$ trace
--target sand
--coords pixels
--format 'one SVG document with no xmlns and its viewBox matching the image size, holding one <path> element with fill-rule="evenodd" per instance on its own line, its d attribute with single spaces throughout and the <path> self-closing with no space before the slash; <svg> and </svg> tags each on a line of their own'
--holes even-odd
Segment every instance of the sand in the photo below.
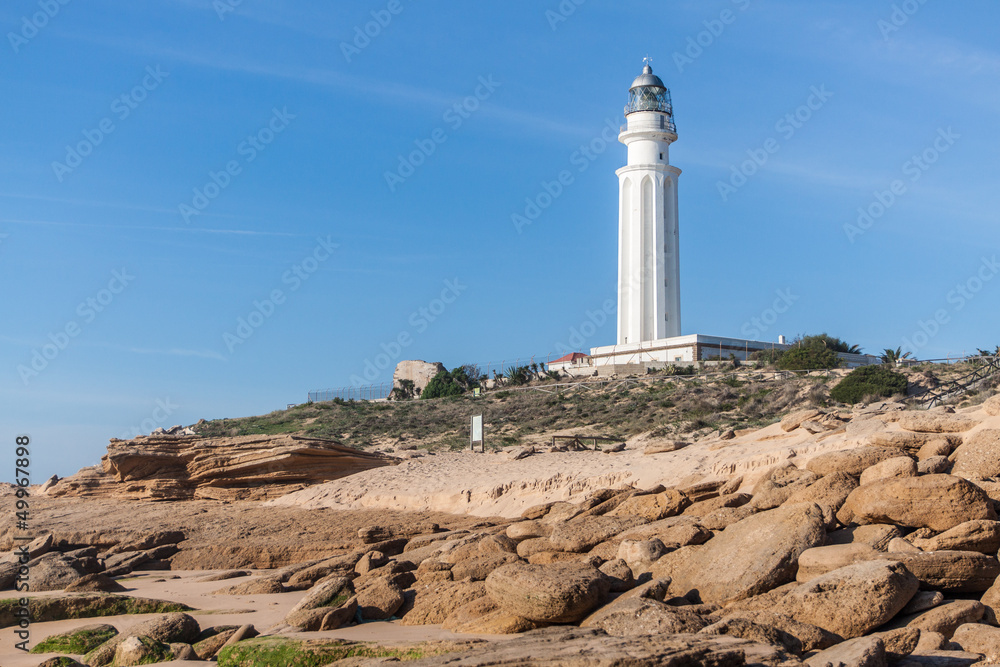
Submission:
<svg viewBox="0 0 1000 667">
<path fill-rule="evenodd" d="M 146 572 L 118 580 L 128 591 L 121 594 L 180 602 L 199 610 L 189 612 L 203 628 L 219 625 L 239 625 L 250 623 L 260 632 L 280 623 L 286 614 L 304 595 L 303 591 L 264 595 L 212 595 L 213 591 L 250 580 L 251 577 L 209 582 L 197 581 L 218 571 L 181 571 Z M 433 640 L 469 640 L 477 635 L 459 635 L 443 630 L 438 626 L 401 626 L 398 621 L 376 621 L 332 631 L 282 634 L 291 638 L 333 638 L 384 643 L 406 643 Z M 149 614 L 116 616 L 35 623 L 30 626 L 30 645 L 35 645 L 49 636 L 96 623 L 109 623 L 121 631 L 155 616 Z M 15 649 L 15 628 L 2 628 L 0 632 L 0 664 L 4 667 L 35 667 L 44 660 L 60 654 L 30 654 Z M 63 592 L 32 593 L 33 597 L 62 596 Z M 173 661 L 159 664 L 207 664 L 202 661 Z M 253 576 L 266 575 L 268 571 L 254 571 Z"/>
</svg>

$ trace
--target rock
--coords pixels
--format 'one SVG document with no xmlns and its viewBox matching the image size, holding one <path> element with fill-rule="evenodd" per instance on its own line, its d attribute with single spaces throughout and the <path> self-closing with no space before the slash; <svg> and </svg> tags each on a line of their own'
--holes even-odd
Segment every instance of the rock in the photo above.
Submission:
<svg viewBox="0 0 1000 667">
<path fill-rule="evenodd" d="M 518 543 L 517 551 L 517 555 L 526 559 L 537 553 L 559 551 L 549 538 L 528 538 Z"/>
<path fill-rule="evenodd" d="M 785 502 L 792 504 L 808 502 L 814 503 L 822 509 L 828 527 L 834 525 L 836 520 L 836 513 L 841 507 L 850 493 L 858 486 L 857 480 L 852 476 L 844 472 L 835 472 L 825 476 L 803 488 L 794 490 Z"/>
<path fill-rule="evenodd" d="M 148 551 L 131 551 L 127 552 L 121 552 L 110 555 L 104 559 L 105 573 L 109 576 L 122 576 L 130 573 L 139 566 L 151 561 L 152 557 Z"/>
<path fill-rule="evenodd" d="M 284 623 L 303 630 L 310 631 L 317 629 L 322 620 L 322 615 L 317 610 L 326 609 L 330 611 L 340 607 L 353 598 L 354 594 L 354 587 L 349 578 L 336 575 L 331 575 L 316 584 L 288 613 L 284 619 Z"/>
<path fill-rule="evenodd" d="M 388 562 L 388 557 L 380 551 L 371 551 L 366 553 L 359 559 L 355 565 L 354 570 L 356 574 L 361 575 L 365 574 L 375 569 L 385 566 Z"/>
<path fill-rule="evenodd" d="M 990 429 L 977 432 L 965 438 L 964 444 L 955 449 L 950 458 L 953 463 L 952 474 L 969 479 L 982 479 L 1000 476 L 1000 430 Z"/>
<path fill-rule="evenodd" d="M 223 588 L 215 591 L 211 594 L 220 595 L 250 595 L 282 593 L 286 591 L 277 577 L 272 576 L 258 578 L 232 586 Z"/>
<path fill-rule="evenodd" d="M 303 486 L 337 479 L 358 472 L 391 464 L 395 459 L 346 447 L 334 441 L 286 434 L 221 437 L 150 435 L 128 440 L 112 440 L 99 468 L 87 468 L 60 481 L 48 491 L 48 497 L 98 497 L 124 499 L 187 500 L 194 499 L 243 500 L 260 500 L 278 497 Z"/>
<path fill-rule="evenodd" d="M 998 620 L 998 611 L 1000 611 L 1000 582 L 995 581 L 991 586 L 982 596 L 980 600 L 985 607 L 984 616 L 984 622 L 996 625 L 1000 625 L 1000 620 Z"/>
<path fill-rule="evenodd" d="M 814 504 L 782 505 L 771 511 L 753 515 L 728 527 L 719 535 L 702 546 L 688 547 L 663 557 L 656 565 L 663 564 L 667 571 L 660 574 L 654 566 L 654 576 L 670 576 L 673 580 L 671 590 L 682 595 L 694 590 L 702 602 L 723 604 L 752 596 L 772 589 L 794 579 L 798 557 L 805 550 L 823 543 L 825 534 L 821 509 Z M 675 568 L 668 559 L 685 550 L 694 555 L 685 562 L 678 562 Z"/>
<path fill-rule="evenodd" d="M 451 571 L 454 580 L 458 581 L 468 579 L 475 581 L 483 581 L 491 572 L 499 567 L 508 563 L 519 561 L 518 555 L 509 553 L 494 553 L 463 560 L 455 564 Z"/>
<path fill-rule="evenodd" d="M 931 456 L 920 461 L 917 466 L 919 475 L 936 474 L 948 473 L 951 467 L 951 463 L 946 456 Z"/>
<path fill-rule="evenodd" d="M 335 573 L 341 576 L 348 576 L 355 571 L 356 567 L 362 556 L 356 553 L 332 557 L 313 564 L 296 571 L 287 578 L 288 589 L 301 590 L 310 588 L 318 581 Z M 282 577 L 278 576 L 279 582 Z"/>
<path fill-rule="evenodd" d="M 821 411 L 814 409 L 806 409 L 791 413 L 783 418 L 780 423 L 781 429 L 786 432 L 792 431 L 800 427 L 805 421 L 813 419 L 822 415 Z"/>
<path fill-rule="evenodd" d="M 532 538 L 548 538 L 552 533 L 554 526 L 535 520 L 515 522 L 506 528 L 506 535 L 510 538 L 519 541 Z"/>
<path fill-rule="evenodd" d="M 890 541 L 886 549 L 886 553 L 920 553 L 922 550 L 910 542 L 905 539 L 896 537 Z"/>
<path fill-rule="evenodd" d="M 547 625 L 505 613 L 488 597 L 484 597 L 467 604 L 452 612 L 442 625 L 443 629 L 459 633 L 494 634 L 519 634 L 546 626 Z"/>
<path fill-rule="evenodd" d="M 113 625 L 105 624 L 92 624 L 73 629 L 67 632 L 49 636 L 41 643 L 46 652 L 54 652 L 80 654 L 87 653 L 108 640 L 118 635 L 118 631 Z M 36 644 L 35 651 L 40 652 Z"/>
<path fill-rule="evenodd" d="M 914 545 L 925 551 L 937 551 L 941 550 L 960 551 L 974 551 L 985 554 L 996 554 L 1000 548 L 1000 521 L 980 520 L 975 520 L 960 524 L 931 538 L 913 540 Z"/>
<path fill-rule="evenodd" d="M 222 581 L 235 578 L 250 576 L 252 573 L 247 570 L 229 570 L 196 579 L 196 581 L 203 582 L 207 582 Z"/>
<path fill-rule="evenodd" d="M 700 517 L 714 512 L 720 509 L 725 508 L 741 507 L 749 503 L 753 499 L 748 493 L 732 493 L 696 502 L 684 510 L 683 515 L 691 517 Z M 756 511 L 755 507 L 752 511 Z"/>
<path fill-rule="evenodd" d="M 992 396 L 983 402 L 981 406 L 982 410 L 989 416 L 1000 416 L 1000 394 Z"/>
<path fill-rule="evenodd" d="M 677 440 L 663 439 L 658 439 L 650 442 L 645 447 L 643 451 L 644 455 L 652 455 L 673 452 L 688 446 L 689 443 Z"/>
<path fill-rule="evenodd" d="M 913 459 L 907 456 L 903 456 L 884 460 L 863 471 L 860 477 L 860 484 L 865 485 L 879 480 L 890 479 L 896 477 L 912 477 L 917 475 L 917 464 Z"/>
<path fill-rule="evenodd" d="M 846 641 L 820 652 L 809 658 L 804 663 L 810 667 L 888 667 L 888 663 L 884 644 L 881 638 L 872 636 L 873 637 L 860 637 Z"/>
<path fill-rule="evenodd" d="M 887 553 L 885 557 L 901 562 L 918 578 L 923 589 L 939 589 L 946 592 L 956 592 L 969 593 L 986 591 L 1000 575 L 1000 564 L 997 559 L 977 552 L 963 551 L 935 551 L 916 553 Z"/>
<path fill-rule="evenodd" d="M 634 588 L 635 584 L 634 575 L 631 569 L 623 559 L 615 559 L 607 561 L 598 568 L 610 580 L 610 592 L 615 593 L 625 592 Z"/>
<path fill-rule="evenodd" d="M 934 632 L 942 634 L 946 639 L 950 639 L 958 627 L 966 623 L 973 623 L 979 621 L 983 616 L 985 608 L 981 603 L 973 600 L 959 600 L 949 602 L 934 608 L 909 621 L 907 627 L 920 629 L 922 634 L 926 632 Z"/>
<path fill-rule="evenodd" d="M 922 462 L 931 458 L 948 457 L 957 445 L 946 438 L 936 438 L 930 440 L 921 446 L 917 453 L 918 461 Z"/>
<path fill-rule="evenodd" d="M 880 632 L 873 635 L 879 637 L 883 641 L 887 658 L 890 663 L 894 663 L 913 652 L 917 647 L 920 635 L 920 630 L 913 628 L 897 628 L 897 629 Z"/>
<path fill-rule="evenodd" d="M 613 536 L 647 521 L 638 517 L 586 516 L 557 525 L 548 539 L 552 546 L 550 550 L 570 552 L 584 552 Z M 518 554 L 524 557 L 521 548 L 527 542 L 521 542 L 518 546 Z"/>
<path fill-rule="evenodd" d="M 65 587 L 65 592 L 122 592 L 128 590 L 116 581 L 105 575 L 100 573 L 93 574 L 87 574 Z"/>
<path fill-rule="evenodd" d="M 843 472 L 857 477 L 866 469 L 882 461 L 899 456 L 899 448 L 861 447 L 852 449 L 834 451 L 819 455 L 809 460 L 806 465 L 807 469 L 822 477 L 835 472 Z"/>
<path fill-rule="evenodd" d="M 742 520 L 755 513 L 756 509 L 748 505 L 743 505 L 738 507 L 726 507 L 717 509 L 704 515 L 700 516 L 699 521 L 702 526 L 709 531 L 716 530 L 722 530 L 729 526 Z"/>
<path fill-rule="evenodd" d="M 924 654 L 945 648 L 948 644 L 948 638 L 938 632 L 917 630 L 919 633 L 919 639 L 916 647 L 913 651 Z"/>
<path fill-rule="evenodd" d="M 943 603 L 945 599 L 943 594 L 938 591 L 919 591 L 901 611 L 901 615 L 910 615 L 919 613 L 938 606 Z"/>
<path fill-rule="evenodd" d="M 235 633 L 238 628 L 237 626 L 219 626 L 204 630 L 198 641 L 192 645 L 195 653 L 200 660 L 209 660 L 215 657 L 219 650 L 226 645 L 227 640 Z"/>
<path fill-rule="evenodd" d="M 709 635 L 673 635 L 669 634 L 621 637 L 611 636 L 596 628 L 550 627 L 526 633 L 515 640 L 474 645 L 469 649 L 407 663 L 416 667 L 447 664 L 465 667 L 508 667 L 529 665 L 596 666 L 626 665 L 633 667 L 732 667 L 744 664 L 792 666 L 798 661 L 781 649 L 733 637 Z"/>
<path fill-rule="evenodd" d="M 58 552 L 49 552 L 27 563 L 30 574 L 30 585 L 32 591 L 49 591 L 60 590 L 75 582 L 87 573 L 80 565 L 79 560 L 69 558 Z"/>
<path fill-rule="evenodd" d="M 427 385 L 437 374 L 447 370 L 441 362 L 427 362 L 420 360 L 404 360 L 397 364 L 393 374 L 394 387 L 401 387 L 401 381 L 407 380 L 413 383 L 413 387 L 417 396 L 425 389 Z"/>
<path fill-rule="evenodd" d="M 474 601 L 486 597 L 485 583 L 479 582 L 458 582 L 445 581 L 430 583 L 425 585 L 419 582 L 416 587 L 416 596 L 413 608 L 402 617 L 401 626 L 441 624 L 456 610 Z"/>
<path fill-rule="evenodd" d="M 962 433 L 971 429 L 976 426 L 977 422 L 962 418 L 945 414 L 928 412 L 904 412 L 899 415 L 898 424 L 902 429 L 920 433 Z"/>
<path fill-rule="evenodd" d="M 829 533 L 827 537 L 827 544 L 838 544 L 855 543 L 866 544 L 878 551 L 887 551 L 892 540 L 902 537 L 904 533 L 896 526 L 880 524 L 870 524 L 872 525 L 852 526 Z"/>
<path fill-rule="evenodd" d="M 114 663 L 115 667 L 133 666 L 167 661 L 173 659 L 173 653 L 167 644 L 143 635 L 126 637 L 117 645 L 114 656 Z"/>
<path fill-rule="evenodd" d="M 982 654 L 987 663 L 1000 663 L 1000 629 L 977 623 L 967 623 L 959 626 L 955 631 L 951 641 L 960 646 L 963 651 Z"/>
<path fill-rule="evenodd" d="M 917 592 L 919 582 L 902 564 L 885 561 L 870 561 L 847 566 L 827 573 L 798 586 L 780 598 L 771 610 L 775 613 L 787 615 L 799 621 L 811 624 L 847 639 L 862 636 L 893 618 Z"/>
<path fill-rule="evenodd" d="M 860 543 L 850 543 L 810 548 L 804 551 L 799 557 L 796 581 L 805 582 L 834 570 L 859 562 L 877 560 L 886 558 L 886 554 L 882 554 L 866 544 Z"/>
<path fill-rule="evenodd" d="M 600 571 L 588 565 L 572 563 L 559 563 L 551 565 L 535 565 L 520 563 L 512 563 L 496 569 L 486 580 L 486 590 L 492 600 L 505 612 L 539 622 L 550 623 L 571 623 L 579 620 L 604 601 L 610 589 L 610 582 Z"/>
<path fill-rule="evenodd" d="M 818 479 L 817 475 L 807 470 L 801 470 L 791 463 L 787 463 L 773 469 L 764 475 L 753 488 L 751 505 L 759 511 L 773 508 L 782 504 L 796 491 L 803 490 Z"/>
<path fill-rule="evenodd" d="M 226 641 L 223 647 L 231 646 L 241 641 L 255 637 L 259 635 L 255 628 L 252 624 L 244 624 L 236 629 L 229 637 Z M 337 629 L 342 623 L 338 623 L 332 626 L 322 625 L 321 630 Z"/>
<path fill-rule="evenodd" d="M 753 612 L 732 612 L 723 617 L 723 621 L 734 619 L 744 619 L 775 628 L 796 638 L 801 644 L 803 652 L 825 649 L 840 642 L 842 638 L 816 626 L 798 621 L 788 616 L 765 611 L 755 611 Z"/>
<path fill-rule="evenodd" d="M 838 514 L 841 523 L 888 523 L 915 528 L 925 527 L 938 531 L 945 531 L 967 521 L 980 519 L 995 520 L 996 516 L 990 500 L 984 491 L 967 480 L 951 475 L 926 475 L 924 476 L 887 479 L 860 486 L 852 492 Z"/>
<path fill-rule="evenodd" d="M 650 565 L 668 552 L 663 542 L 658 539 L 640 541 L 626 540 L 621 543 L 616 556 L 625 562 L 633 573 L 642 573 L 650 571 Z"/>
<path fill-rule="evenodd" d="M 386 620 L 390 618 L 403 606 L 405 599 L 402 589 L 399 585 L 383 577 L 379 577 L 367 585 L 359 589 L 357 593 L 357 600 L 361 617 L 365 620 Z"/>
<path fill-rule="evenodd" d="M 955 446 L 961 443 L 961 436 L 955 435 L 919 433 L 904 431 L 880 431 L 871 434 L 867 439 L 868 446 L 895 448 L 920 458 L 919 452 L 931 444 L 936 448 L 943 443 L 948 446 L 948 453 Z"/>
<path fill-rule="evenodd" d="M 712 533 L 701 524 L 699 519 L 692 517 L 673 517 L 631 528 L 609 539 L 609 541 L 617 545 L 626 540 L 643 540 L 658 539 L 665 544 L 676 544 L 682 546 L 694 544 L 702 544 L 712 538 Z"/>
<path fill-rule="evenodd" d="M 733 636 L 756 642 L 770 644 L 783 647 L 790 653 L 797 655 L 802 654 L 802 642 L 796 637 L 773 626 L 757 623 L 747 619 L 739 618 L 727 618 L 700 629 L 699 634 L 708 634 Z"/>
<path fill-rule="evenodd" d="M 981 664 L 981 655 L 961 651 L 939 650 L 918 650 L 901 662 L 897 663 L 898 667 L 968 667 L 974 664 Z"/>
<path fill-rule="evenodd" d="M 627 499 L 607 514 L 611 516 L 636 516 L 651 522 L 660 520 L 678 515 L 691 504 L 690 498 L 675 490 L 668 490 L 661 493 L 633 496 Z"/>
<path fill-rule="evenodd" d="M 610 635 L 623 636 L 658 634 L 695 633 L 706 626 L 707 622 L 699 615 L 682 607 L 673 607 L 649 598 L 636 597 L 614 602 L 599 609 L 590 615 L 581 622 L 581 627 L 602 629 Z"/>
<path fill-rule="evenodd" d="M 169 530 L 167 531 L 156 531 L 143 536 L 138 539 L 123 542 L 108 551 L 109 554 L 115 554 L 130 551 L 146 551 L 169 545 L 174 545 L 186 539 L 185 532 L 177 530 Z"/>
<path fill-rule="evenodd" d="M 83 664 L 67 656 L 59 656 L 50 658 L 39 663 L 38 667 L 85 667 Z"/>
</svg>

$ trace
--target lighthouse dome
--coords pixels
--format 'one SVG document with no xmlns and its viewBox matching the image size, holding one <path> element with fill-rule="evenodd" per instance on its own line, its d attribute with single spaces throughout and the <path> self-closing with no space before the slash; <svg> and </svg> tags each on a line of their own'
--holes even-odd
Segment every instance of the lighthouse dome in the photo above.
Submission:
<svg viewBox="0 0 1000 667">
<path fill-rule="evenodd" d="M 647 64 L 643 67 L 643 71 L 633 82 L 630 88 L 632 90 L 642 87 L 659 88 L 666 90 L 666 87 L 660 78 L 652 73 L 652 68 Z"/>
</svg>

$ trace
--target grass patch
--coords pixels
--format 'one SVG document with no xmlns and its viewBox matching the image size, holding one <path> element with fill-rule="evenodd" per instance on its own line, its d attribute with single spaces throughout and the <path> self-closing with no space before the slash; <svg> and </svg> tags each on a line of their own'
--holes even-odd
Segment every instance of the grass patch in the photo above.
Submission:
<svg viewBox="0 0 1000 667">
<path fill-rule="evenodd" d="M 32 648 L 30 653 L 46 653 L 85 654 L 119 633 L 112 627 L 108 626 L 101 629 L 83 630 L 50 636 Z"/>
<path fill-rule="evenodd" d="M 171 613 L 191 611 L 193 609 L 183 604 L 160 600 L 108 594 L 83 594 L 85 595 L 44 598 L 29 598 L 29 610 L 32 622 L 38 622 L 132 614 Z M 0 599 L 0 628 L 15 626 L 19 620 L 13 613 L 20 608 L 17 599 Z"/>
<path fill-rule="evenodd" d="M 218 667 L 321 667 L 351 657 L 370 658 L 391 658 L 401 661 L 410 661 L 425 657 L 429 653 L 418 647 L 390 648 L 367 644 L 361 644 L 335 640 L 331 641 L 314 640 L 306 641 L 269 637 L 243 641 L 222 650 L 217 657 Z"/>
</svg>

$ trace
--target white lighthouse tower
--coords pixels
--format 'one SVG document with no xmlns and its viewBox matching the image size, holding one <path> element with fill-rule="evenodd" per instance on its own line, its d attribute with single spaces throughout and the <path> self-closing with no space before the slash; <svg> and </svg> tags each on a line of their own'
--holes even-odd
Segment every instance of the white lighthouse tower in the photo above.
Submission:
<svg viewBox="0 0 1000 667">
<path fill-rule="evenodd" d="M 677 138 L 670 93 L 660 78 L 654 75 L 648 60 L 642 72 L 632 83 L 625 112 L 626 125 L 621 128 L 619 139 L 627 148 L 627 164 L 616 172 L 619 180 L 618 311 L 617 341 L 614 345 L 591 347 L 589 355 L 573 355 L 549 364 L 549 368 L 577 375 L 639 373 L 672 365 L 697 365 L 706 362 L 749 359 L 755 351 L 787 349 L 785 343 L 696 334 L 681 335 L 678 214 L 678 178 L 681 171 L 669 163 L 669 147 Z"/>
<path fill-rule="evenodd" d="M 669 146 L 677 139 L 670 94 L 663 82 L 646 63 L 642 73 L 632 83 L 625 112 L 626 123 L 619 136 L 619 141 L 627 146 L 627 165 L 617 171 L 620 189 L 619 216 L 618 345 L 626 345 L 681 336 L 677 181 L 681 171 L 669 163 Z"/>
</svg>

